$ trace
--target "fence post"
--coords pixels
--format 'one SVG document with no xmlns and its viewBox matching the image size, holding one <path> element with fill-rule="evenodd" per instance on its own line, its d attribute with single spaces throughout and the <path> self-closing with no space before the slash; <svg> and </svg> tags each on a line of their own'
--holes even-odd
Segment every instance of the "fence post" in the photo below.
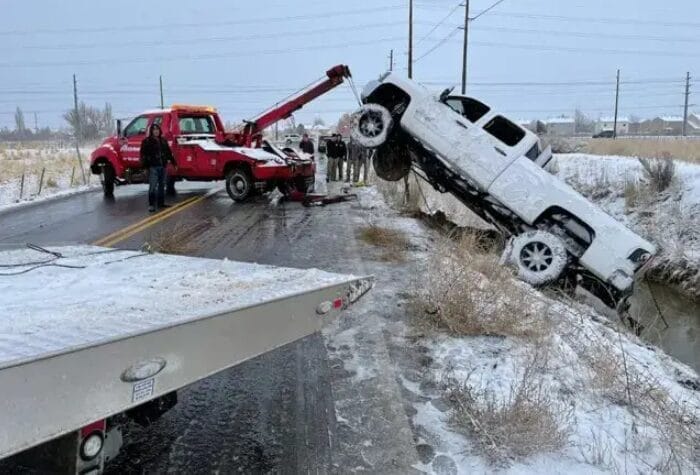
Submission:
<svg viewBox="0 0 700 475">
<path fill-rule="evenodd" d="M 69 187 L 72 187 L 74 182 L 75 168 L 75 164 L 72 169 L 72 171 L 70 183 Z"/>
<path fill-rule="evenodd" d="M 19 200 L 23 199 L 22 198 L 24 185 L 25 179 L 25 175 L 23 171 L 21 178 L 20 189 Z"/>
<path fill-rule="evenodd" d="M 40 178 L 39 188 L 38 191 L 38 195 L 40 195 L 43 187 L 43 183 L 45 174 L 45 167 L 43 167 L 42 170 Z"/>
</svg>

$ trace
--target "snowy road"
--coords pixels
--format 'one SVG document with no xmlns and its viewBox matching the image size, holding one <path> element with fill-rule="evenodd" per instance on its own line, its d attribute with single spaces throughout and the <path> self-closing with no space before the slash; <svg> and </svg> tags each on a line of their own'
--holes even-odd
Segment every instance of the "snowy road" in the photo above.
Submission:
<svg viewBox="0 0 700 475">
<path fill-rule="evenodd" d="M 388 348 L 382 333 L 383 322 L 402 319 L 401 300 L 379 285 L 373 297 L 346 314 L 340 326 L 267 354 L 191 386 L 180 393 L 178 405 L 148 429 L 132 428 L 121 455 L 108 467 L 108 473 L 185 473 L 240 472 L 331 473 L 356 469 L 385 473 L 412 473 L 418 461 L 413 434 L 402 400 L 399 379 L 390 360 L 397 354 L 397 348 Z M 391 265 L 365 259 L 367 254 L 377 251 L 356 238 L 356 229 L 366 224 L 367 212 L 356 203 L 343 203 L 321 208 L 303 208 L 299 203 L 282 203 L 273 207 L 265 197 L 244 205 L 234 204 L 224 192 L 220 192 L 154 226 L 119 243 L 118 247 L 138 249 L 151 234 L 175 225 L 186 230 L 194 244 L 193 255 L 298 267 L 315 267 L 331 271 L 387 275 Z M 0 246 L 15 246 L 29 241 L 40 244 L 89 243 L 145 217 L 144 190 L 136 187 L 118 190 L 115 202 L 105 202 L 99 193 L 90 193 L 0 215 Z M 195 185 L 192 191 L 181 190 L 178 200 L 205 193 L 209 188 Z M 371 309 L 379 301 L 385 309 L 380 316 Z M 359 385 L 358 373 L 369 372 Z"/>
</svg>

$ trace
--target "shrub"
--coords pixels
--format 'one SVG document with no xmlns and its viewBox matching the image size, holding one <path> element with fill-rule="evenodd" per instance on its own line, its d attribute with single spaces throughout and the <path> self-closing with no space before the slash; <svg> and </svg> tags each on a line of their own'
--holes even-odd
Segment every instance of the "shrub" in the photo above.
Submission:
<svg viewBox="0 0 700 475">
<path fill-rule="evenodd" d="M 505 398 L 499 397 L 492 391 L 477 389 L 470 384 L 469 378 L 462 383 L 450 377 L 445 381 L 446 398 L 452 407 L 450 422 L 454 429 L 475 439 L 478 449 L 493 462 L 501 462 L 511 458 L 522 458 L 538 453 L 554 451 L 564 446 L 568 440 L 572 423 L 570 411 L 552 396 L 553 392 L 548 388 L 540 374 L 542 370 L 538 368 L 544 350 L 535 350 L 531 355 L 511 386 L 509 393 Z"/>
<path fill-rule="evenodd" d="M 675 162 L 668 156 L 662 159 L 658 159 L 638 158 L 642 166 L 645 179 L 652 190 L 658 193 L 664 191 L 669 187 L 673 180 L 675 172 Z"/>
<path fill-rule="evenodd" d="M 541 303 L 530 296 L 528 287 L 514 280 L 511 270 L 500 265 L 496 255 L 488 252 L 487 241 L 474 234 L 465 234 L 456 242 L 447 240 L 437 248 L 426 273 L 417 285 L 417 306 L 426 318 L 422 320 L 457 335 L 497 335 L 533 338 L 546 332 L 547 316 Z"/>
</svg>

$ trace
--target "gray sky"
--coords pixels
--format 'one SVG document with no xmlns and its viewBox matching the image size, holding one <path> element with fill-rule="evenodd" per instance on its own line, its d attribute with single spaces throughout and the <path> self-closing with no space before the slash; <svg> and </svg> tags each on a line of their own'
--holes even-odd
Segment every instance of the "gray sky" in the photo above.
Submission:
<svg viewBox="0 0 700 475">
<path fill-rule="evenodd" d="M 61 113 L 72 106 L 72 74 L 77 73 L 80 99 L 98 107 L 109 101 L 118 117 L 127 117 L 159 104 L 158 77 L 163 74 L 166 104 L 187 102 L 216 105 L 226 120 L 235 121 L 251 116 L 322 75 L 328 67 L 342 62 L 349 65 L 359 86 L 388 68 L 389 49 L 394 49 L 395 69 L 406 75 L 408 0 L 382 0 L 343 2 L 333 0 L 232 2 L 201 0 L 194 2 L 126 0 L 111 2 L 88 0 L 55 1 L 1 0 L 0 7 L 0 126 L 14 127 L 13 115 L 16 105 L 24 108 L 27 125 L 33 125 L 33 111 L 38 113 L 39 125 L 62 126 Z M 469 91 L 515 118 L 543 118 L 572 113 L 577 106 L 591 117 L 613 114 L 615 70 L 622 69 L 621 115 L 681 115 L 686 70 L 700 78 L 700 3 L 696 0 L 506 0 L 470 24 Z M 463 8 L 449 0 L 415 0 L 415 49 L 414 78 L 435 89 L 460 83 L 461 52 Z M 349 88 L 343 85 L 296 114 L 296 122 L 309 123 L 318 115 L 329 123 L 356 106 Z M 471 17 L 493 4 L 495 0 L 471 0 Z M 700 80 L 695 80 L 691 89 L 700 90 Z"/>
</svg>

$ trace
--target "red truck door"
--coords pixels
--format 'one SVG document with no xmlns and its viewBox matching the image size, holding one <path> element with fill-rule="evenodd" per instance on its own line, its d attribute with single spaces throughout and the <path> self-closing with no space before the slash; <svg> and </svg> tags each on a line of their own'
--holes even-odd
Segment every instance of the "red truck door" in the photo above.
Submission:
<svg viewBox="0 0 700 475">
<path fill-rule="evenodd" d="M 130 168 L 140 168 L 140 147 L 142 142 L 146 136 L 149 117 L 144 114 L 132 120 L 126 127 L 124 131 L 125 142 L 122 143 L 120 150 L 125 167 Z"/>
<path fill-rule="evenodd" d="M 208 114 L 179 112 L 177 116 L 177 124 L 173 124 L 174 138 L 175 145 L 173 150 L 179 169 L 179 174 L 184 176 L 188 175 L 199 177 L 216 177 L 219 157 L 218 146 L 215 140 L 216 136 L 216 127 L 213 119 Z"/>
</svg>

